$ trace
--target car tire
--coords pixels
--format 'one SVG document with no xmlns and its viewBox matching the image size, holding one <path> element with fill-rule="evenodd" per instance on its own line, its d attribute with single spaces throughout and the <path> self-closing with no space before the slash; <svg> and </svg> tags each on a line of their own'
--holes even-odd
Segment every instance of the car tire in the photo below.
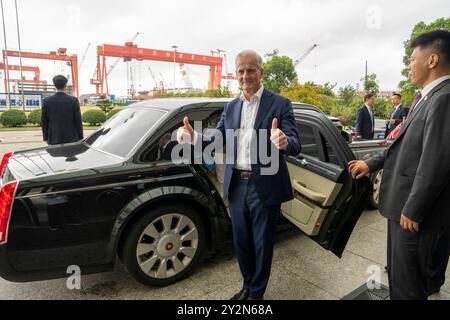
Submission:
<svg viewBox="0 0 450 320">
<path fill-rule="evenodd" d="M 203 256 L 205 245 L 205 228 L 199 215 L 189 207 L 178 205 L 168 205 L 153 209 L 136 220 L 124 236 L 124 242 L 122 254 L 124 264 L 129 273 L 138 281 L 145 285 L 156 286 L 166 286 L 179 281 L 188 275 Z"/>
<path fill-rule="evenodd" d="M 381 183 L 383 172 L 383 170 L 379 170 L 372 175 L 371 180 L 373 184 L 373 191 L 371 195 L 368 207 L 370 209 L 374 209 L 374 210 L 379 208 L 378 202 Z"/>
</svg>

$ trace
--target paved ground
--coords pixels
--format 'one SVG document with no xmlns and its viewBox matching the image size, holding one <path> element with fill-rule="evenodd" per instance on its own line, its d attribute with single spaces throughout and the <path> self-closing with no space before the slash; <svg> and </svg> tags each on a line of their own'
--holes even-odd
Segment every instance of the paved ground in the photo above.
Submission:
<svg viewBox="0 0 450 320">
<path fill-rule="evenodd" d="M 381 269 L 381 282 L 387 285 L 387 277 L 384 271 L 386 256 L 386 222 L 377 211 L 365 211 L 352 235 L 341 260 L 319 246 L 294 228 L 279 233 L 274 255 L 272 274 L 265 299 L 340 299 L 367 281 L 369 277 L 368 268 L 374 266 Z M 241 281 L 239 269 L 230 247 L 222 254 L 204 263 L 187 279 L 169 287 L 161 288 L 146 287 L 138 283 L 118 264 L 114 272 L 86 276 L 82 276 L 82 290 L 69 291 L 66 286 L 66 279 L 20 284 L 13 283 L 0 279 L 0 299 L 227 299 L 240 289 Z M 0 142 L 0 154 L 13 149 L 20 149 L 42 145 L 38 140 L 39 132 L 22 134 L 5 134 L 0 131 L 0 139 L 4 141 L 15 141 L 16 145 Z M 439 299 L 450 300 L 450 280 L 448 280 L 439 294 L 432 295 L 431 299 Z M 447 271 L 447 279 L 450 279 L 450 267 Z"/>
</svg>

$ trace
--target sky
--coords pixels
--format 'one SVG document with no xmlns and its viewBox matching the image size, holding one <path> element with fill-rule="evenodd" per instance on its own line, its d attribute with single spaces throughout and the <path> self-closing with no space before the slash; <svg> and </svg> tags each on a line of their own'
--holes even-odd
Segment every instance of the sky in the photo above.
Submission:
<svg viewBox="0 0 450 320">
<path fill-rule="evenodd" d="M 175 44 L 180 52 L 209 55 L 212 50 L 222 49 L 227 52 L 228 72 L 234 72 L 234 58 L 241 50 L 252 49 L 263 55 L 277 48 L 281 55 L 297 58 L 315 43 L 319 45 L 296 68 L 301 83 L 308 81 L 337 84 L 336 88 L 360 84 L 365 72 L 365 61 L 368 61 L 368 72 L 376 74 L 381 90 L 395 90 L 402 76 L 404 48 L 403 42 L 408 39 L 415 24 L 421 21 L 429 23 L 439 18 L 450 16 L 450 4 L 448 0 L 429 0 L 425 2 L 413 0 L 366 0 L 356 1 L 308 0 L 220 0 L 127 0 L 17 0 L 22 51 L 48 52 L 67 47 L 68 54 L 77 54 L 80 61 L 86 48 L 90 44 L 84 63 L 80 68 L 79 82 L 81 94 L 96 92 L 90 83 L 96 64 L 96 47 L 103 44 L 123 45 L 139 32 L 135 43 L 142 48 L 169 50 Z M 184 87 L 179 65 L 163 62 L 145 61 L 128 63 L 133 70 L 135 89 L 140 90 L 150 90 L 155 84 L 148 68 L 151 68 L 158 83 L 163 77 L 168 87 Z M 3 0 L 8 49 L 18 49 L 17 27 L 13 0 Z M 23 59 L 23 65 L 41 67 L 41 79 L 49 81 L 56 73 L 69 74 L 69 68 L 63 63 L 43 60 Z M 127 64 L 121 61 L 109 76 L 110 92 L 119 97 L 127 93 Z M 188 66 L 188 74 L 195 88 L 206 89 L 208 80 L 208 66 Z M 9 64 L 19 64 L 18 58 L 10 58 Z M 9 78 L 19 78 L 19 74 L 11 73 Z M 108 58 L 107 62 L 110 66 L 116 58 Z M 237 84 L 233 82 L 230 87 L 237 91 Z M 25 73 L 26 78 L 32 78 L 32 74 Z M 1 47 L 4 48 L 3 32 Z"/>
</svg>

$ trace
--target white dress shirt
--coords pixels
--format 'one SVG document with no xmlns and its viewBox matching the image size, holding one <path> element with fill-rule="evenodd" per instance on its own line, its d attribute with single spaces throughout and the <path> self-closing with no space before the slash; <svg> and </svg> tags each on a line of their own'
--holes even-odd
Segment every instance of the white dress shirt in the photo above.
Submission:
<svg viewBox="0 0 450 320">
<path fill-rule="evenodd" d="M 450 79 L 450 75 L 446 76 L 444 76 L 437 79 L 436 79 L 424 87 L 421 92 L 422 98 L 417 102 L 416 106 L 418 106 L 421 101 L 426 98 L 427 95 L 438 85 L 444 81 L 448 79 Z"/>
<path fill-rule="evenodd" d="M 235 168 L 241 170 L 251 170 L 251 155 L 250 148 L 252 140 L 252 134 L 254 131 L 255 122 L 264 88 L 263 85 L 248 101 L 245 97 L 243 93 L 240 98 L 243 102 L 241 113 L 241 118 L 240 129 L 237 144 L 237 157 L 236 161 Z"/>
</svg>

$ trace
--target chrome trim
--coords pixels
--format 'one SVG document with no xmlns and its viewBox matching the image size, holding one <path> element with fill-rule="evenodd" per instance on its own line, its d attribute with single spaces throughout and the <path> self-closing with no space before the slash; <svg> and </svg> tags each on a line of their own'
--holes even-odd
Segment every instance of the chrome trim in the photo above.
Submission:
<svg viewBox="0 0 450 320">
<path fill-rule="evenodd" d="M 123 182 L 119 183 L 114 183 L 90 187 L 71 189 L 59 191 L 44 193 L 35 194 L 23 196 L 14 199 L 26 199 L 45 196 L 62 194 L 69 193 L 84 191 L 90 191 L 99 189 L 110 188 L 146 183 L 164 181 L 176 179 L 193 177 L 194 175 L 191 173 L 185 173 L 187 174 L 182 174 L 174 176 L 158 178 L 143 179 L 139 180 Z"/>
</svg>

